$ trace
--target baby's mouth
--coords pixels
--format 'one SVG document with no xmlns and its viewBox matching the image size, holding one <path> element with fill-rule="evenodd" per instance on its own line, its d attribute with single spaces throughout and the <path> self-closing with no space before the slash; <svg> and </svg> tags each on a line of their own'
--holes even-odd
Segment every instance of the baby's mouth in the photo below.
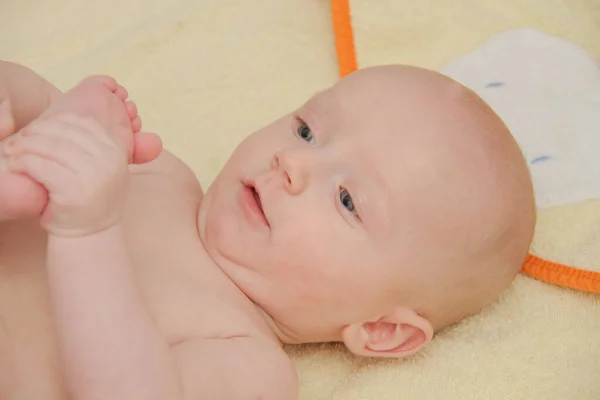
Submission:
<svg viewBox="0 0 600 400">
<path fill-rule="evenodd" d="M 263 207 L 259 190 L 257 190 L 253 182 L 245 182 L 244 184 L 245 188 L 248 192 L 247 193 L 252 196 L 248 201 L 253 201 L 255 204 L 251 207 L 255 210 L 253 211 L 260 216 L 264 224 L 270 227 L 270 224 L 267 218 Z"/>
</svg>

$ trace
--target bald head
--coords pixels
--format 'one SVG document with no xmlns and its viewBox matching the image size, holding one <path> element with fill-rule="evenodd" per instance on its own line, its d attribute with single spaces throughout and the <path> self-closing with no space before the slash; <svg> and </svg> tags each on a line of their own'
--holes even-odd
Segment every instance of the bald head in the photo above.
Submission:
<svg viewBox="0 0 600 400">
<path fill-rule="evenodd" d="M 357 71 L 331 89 L 354 117 L 389 131 L 399 139 L 393 143 L 382 140 L 379 144 L 392 162 L 386 172 L 392 198 L 395 203 L 392 219 L 398 228 L 393 238 L 399 251 L 394 256 L 398 274 L 396 283 L 386 288 L 391 301 L 401 301 L 429 319 L 436 331 L 480 310 L 496 298 L 512 281 L 520 269 L 530 246 L 535 223 L 535 210 L 532 185 L 528 169 L 519 147 L 504 123 L 480 97 L 454 80 L 429 70 L 405 66 L 383 66 Z"/>
<path fill-rule="evenodd" d="M 535 217 L 531 181 L 519 148 L 501 120 L 476 94 L 442 74 L 414 67 L 390 66 L 359 70 L 309 100 L 297 110 L 250 135 L 236 149 L 209 190 L 198 218 L 206 247 L 229 277 L 263 310 L 285 334 L 284 340 L 292 343 L 343 340 L 353 351 L 375 355 L 398 356 L 402 342 L 412 350 L 433 332 L 480 310 L 506 288 L 519 270 L 530 245 Z M 230 204 L 238 204 L 240 178 L 254 185 L 267 225 L 258 225 Z"/>
</svg>

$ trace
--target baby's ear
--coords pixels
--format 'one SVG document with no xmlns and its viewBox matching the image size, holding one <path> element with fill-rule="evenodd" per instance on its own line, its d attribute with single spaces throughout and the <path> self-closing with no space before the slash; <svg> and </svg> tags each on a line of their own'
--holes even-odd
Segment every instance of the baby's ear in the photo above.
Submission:
<svg viewBox="0 0 600 400">
<path fill-rule="evenodd" d="M 392 313 L 376 320 L 346 326 L 343 331 L 343 342 L 351 352 L 360 356 L 375 357 L 400 358 L 415 354 L 431 341 L 433 334 L 433 329 L 430 322 L 413 311 L 404 307 L 400 307 Z"/>
</svg>

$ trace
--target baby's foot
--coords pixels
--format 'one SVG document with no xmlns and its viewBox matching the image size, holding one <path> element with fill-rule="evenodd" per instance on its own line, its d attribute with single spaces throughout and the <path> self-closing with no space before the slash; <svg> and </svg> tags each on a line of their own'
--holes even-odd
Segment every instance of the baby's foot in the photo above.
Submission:
<svg viewBox="0 0 600 400">
<path fill-rule="evenodd" d="M 0 140 L 19 130 L 38 117 L 48 108 L 53 101 L 62 95 L 59 89 L 30 69 L 21 65 L 10 62 L 0 60 Z"/>
<path fill-rule="evenodd" d="M 140 132 L 142 125 L 141 120 L 137 112 L 137 108 L 133 102 L 127 101 L 128 95 L 127 91 L 112 78 L 105 76 L 93 76 L 84 80 L 53 103 L 50 107 L 40 118 L 48 118 L 57 113 L 65 113 L 74 114 L 93 119 L 100 124 L 112 134 L 114 139 L 126 149 L 130 162 L 139 164 L 151 161 L 157 157 L 162 150 L 162 144 L 158 136 L 152 133 Z"/>
<path fill-rule="evenodd" d="M 41 115 L 40 120 L 51 118 L 56 114 L 63 113 L 73 114 L 87 118 L 91 118 L 108 130 L 116 141 L 126 149 L 129 159 L 133 160 L 134 143 L 133 134 L 139 132 L 141 128 L 141 121 L 134 104 L 126 100 L 128 96 L 128 92 L 112 78 L 103 76 L 93 76 L 84 80 L 51 105 L 48 110 Z"/>
<path fill-rule="evenodd" d="M 117 141 L 126 151 L 131 162 L 141 163 L 150 161 L 157 157 L 162 149 L 160 139 L 154 134 L 140 132 L 141 122 L 134 103 L 126 101 L 128 94 L 115 80 L 109 77 L 93 77 L 86 79 L 55 101 L 40 117 L 41 119 L 50 118 L 55 114 L 64 113 L 74 114 L 84 117 L 93 119 L 110 132 Z M 3 161 L 0 157 L 0 220 L 28 216 L 39 215 L 43 210 L 47 202 L 47 193 L 43 187 L 27 177 L 2 170 Z"/>
</svg>

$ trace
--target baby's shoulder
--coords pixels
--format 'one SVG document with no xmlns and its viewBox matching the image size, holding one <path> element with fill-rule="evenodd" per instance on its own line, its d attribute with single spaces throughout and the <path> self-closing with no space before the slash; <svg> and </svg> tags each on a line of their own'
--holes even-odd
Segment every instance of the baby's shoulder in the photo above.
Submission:
<svg viewBox="0 0 600 400">
<path fill-rule="evenodd" d="M 191 169 L 180 159 L 172 153 L 165 149 L 164 148 L 157 158 L 150 162 L 142 164 L 134 164 L 130 165 L 130 172 L 135 175 L 145 175 L 149 174 L 168 175 L 177 174 L 194 175 Z"/>
<path fill-rule="evenodd" d="M 197 189 L 202 191 L 200 184 L 193 170 L 175 155 L 164 149 L 157 158 L 149 163 L 136 165 L 130 165 L 129 169 L 131 174 L 135 179 L 139 180 L 147 178 L 151 181 L 163 181 L 167 182 L 171 185 L 183 185 Z"/>
<path fill-rule="evenodd" d="M 250 337 L 231 344 L 232 351 L 239 351 L 240 362 L 247 368 L 248 376 L 252 381 L 265 386 L 269 388 L 269 391 L 278 390 L 287 393 L 291 392 L 297 393 L 298 378 L 293 364 L 290 358 L 279 345 L 270 340 L 262 338 L 254 338 Z M 285 398 L 275 396 L 275 398 Z"/>
<path fill-rule="evenodd" d="M 183 343 L 184 358 L 182 368 L 184 385 L 188 391 L 209 398 L 235 399 L 258 398 L 268 400 L 296 400 L 298 396 L 298 378 L 292 362 L 280 346 L 269 340 L 262 338 L 242 336 L 224 339 L 198 339 L 190 342 L 187 346 Z M 207 380 L 199 379 L 198 374 L 203 375 L 204 370 L 210 384 L 206 386 Z M 197 382 L 204 382 L 202 387 L 197 386 Z"/>
<path fill-rule="evenodd" d="M 282 348 L 274 345 L 268 346 L 257 342 L 250 345 L 247 361 L 248 367 L 251 372 L 251 378 L 260 384 L 264 385 L 264 389 L 256 391 L 265 399 L 297 400 L 298 394 L 298 378 L 296 370 L 292 361 Z M 257 367 L 259 363 L 265 363 L 261 366 Z"/>
</svg>

